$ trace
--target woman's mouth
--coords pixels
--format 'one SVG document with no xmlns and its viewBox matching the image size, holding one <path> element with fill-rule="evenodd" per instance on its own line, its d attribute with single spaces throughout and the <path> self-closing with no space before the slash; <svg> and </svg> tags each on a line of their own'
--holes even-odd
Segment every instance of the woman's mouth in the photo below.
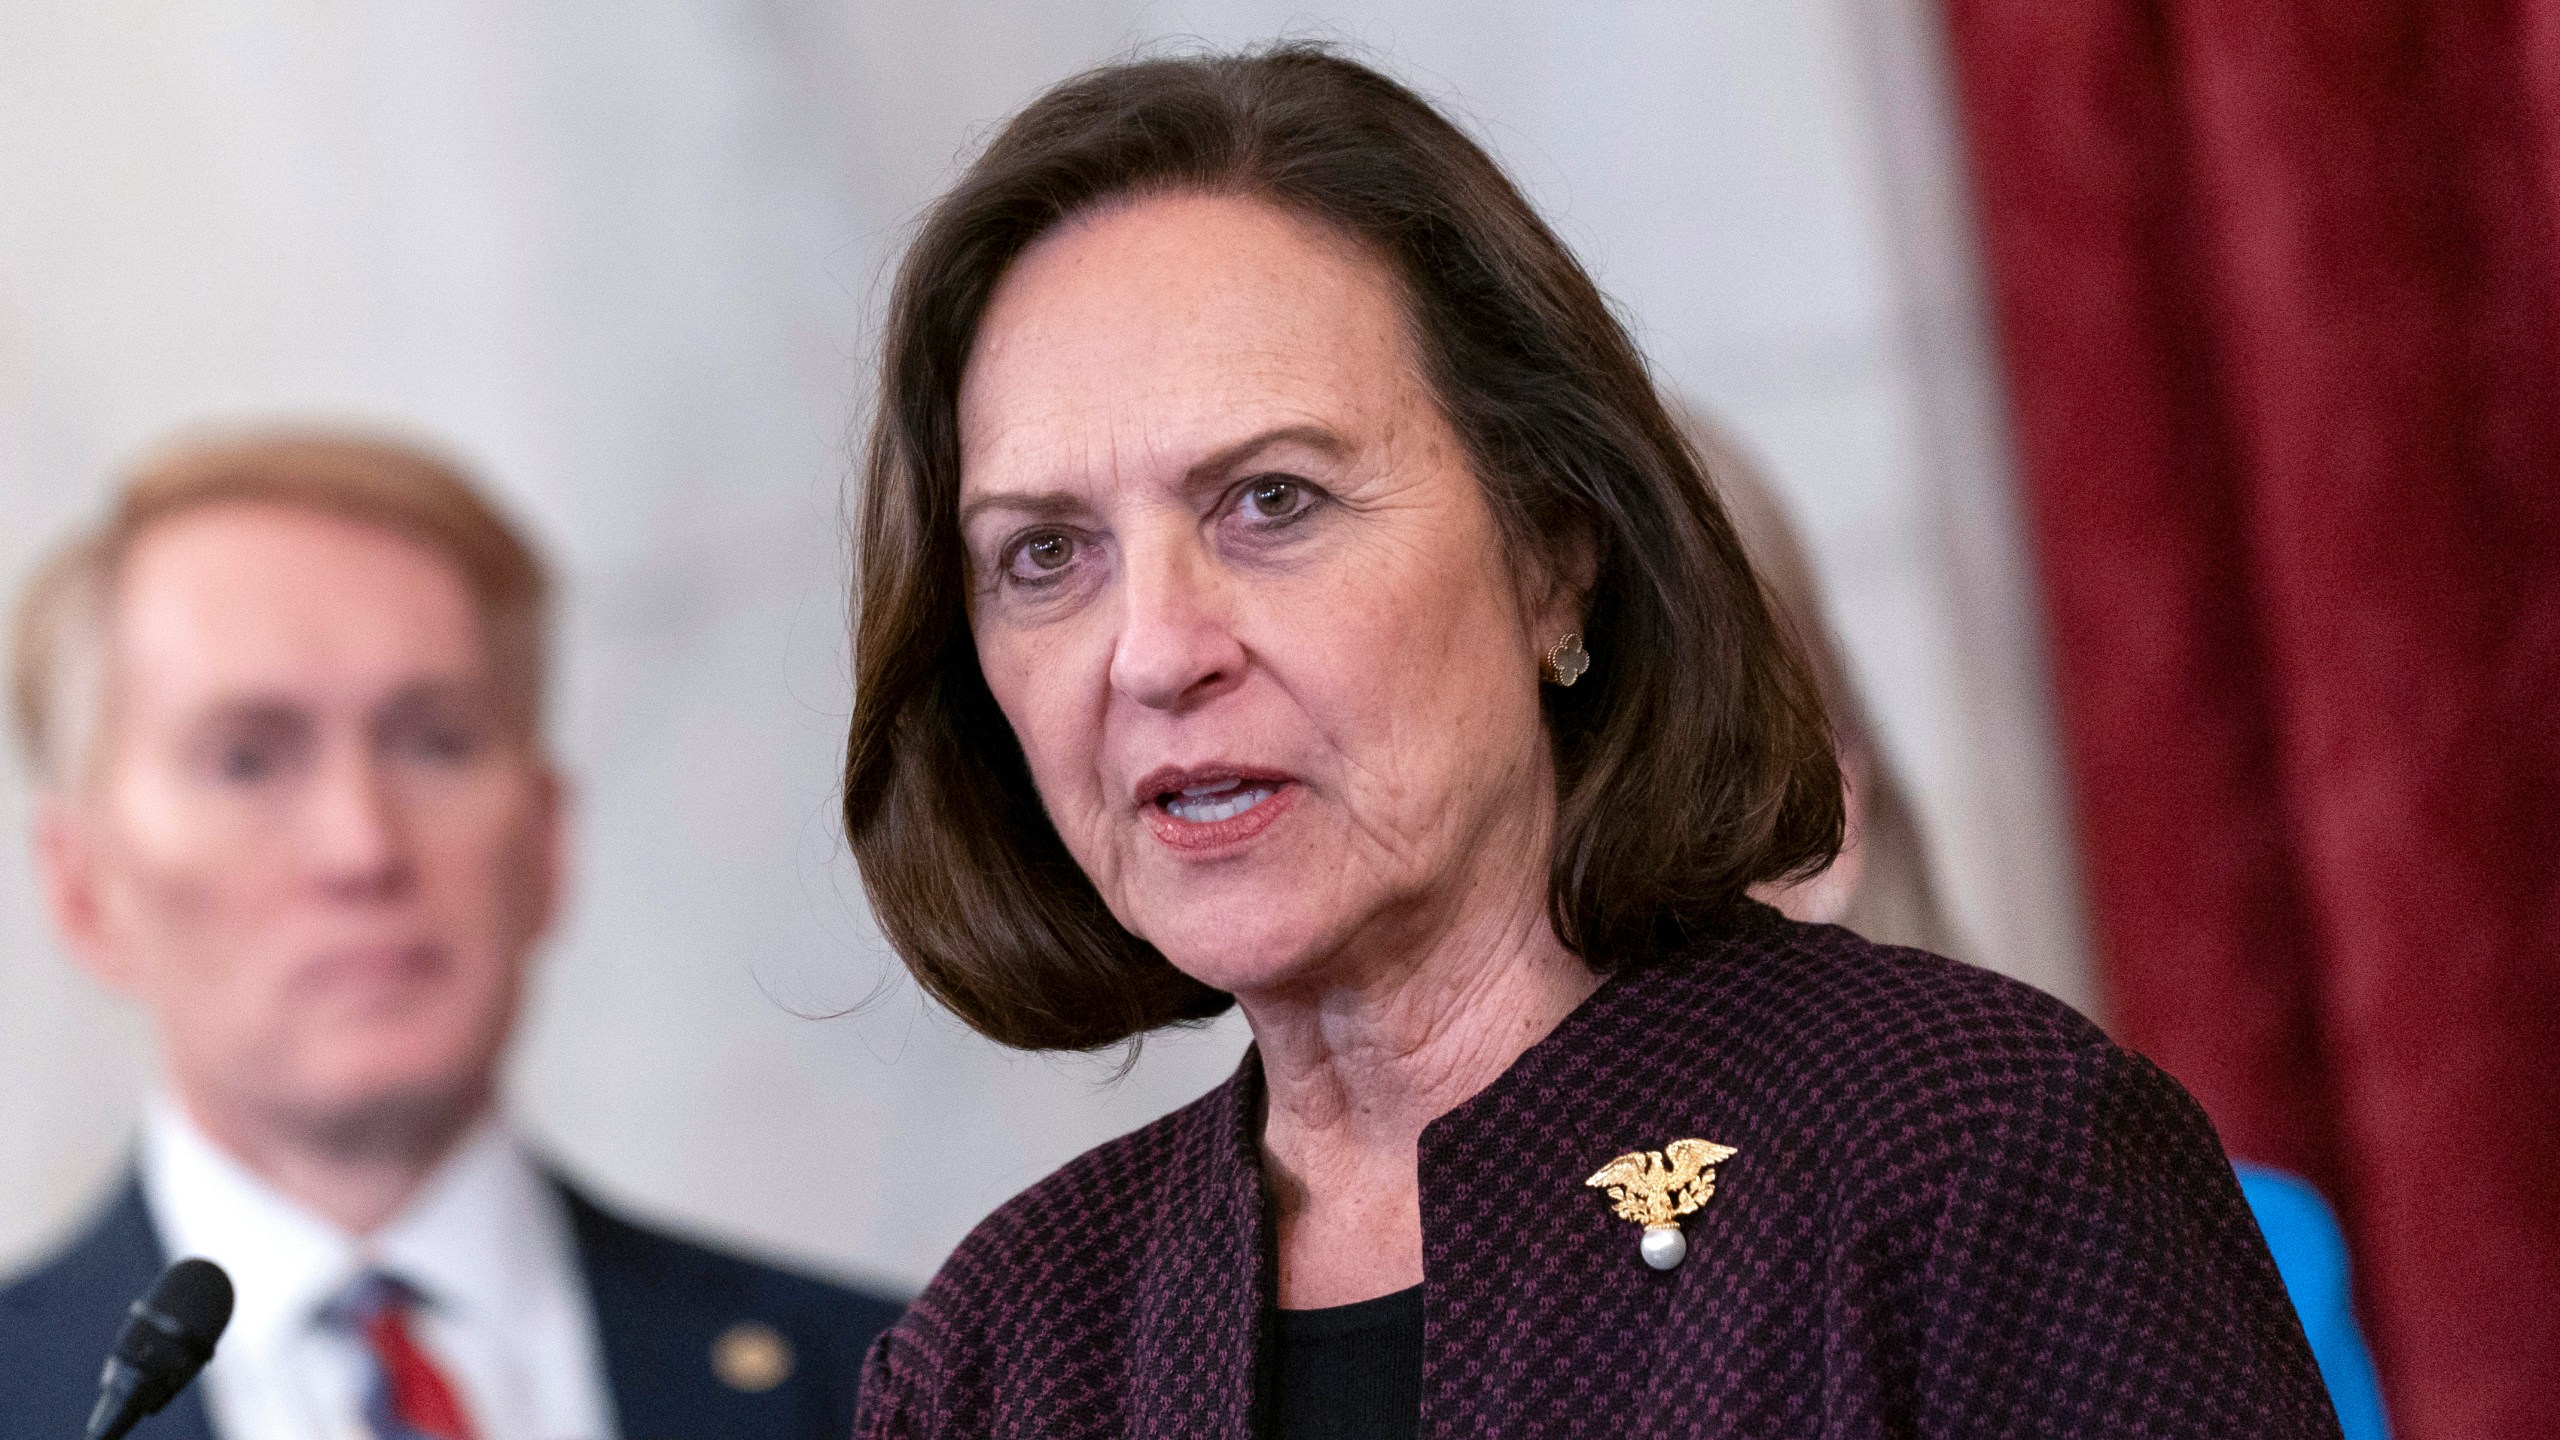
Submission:
<svg viewBox="0 0 2560 1440">
<path fill-rule="evenodd" d="M 1268 782 L 1249 782 L 1230 777 L 1224 780 L 1186 788 L 1160 798 L 1159 803 L 1174 818 L 1188 823 L 1207 824 L 1228 820 L 1245 813 L 1273 796 L 1277 787 Z"/>
<path fill-rule="evenodd" d="M 1222 850 L 1259 834 L 1286 809 L 1298 786 L 1290 780 L 1269 776 L 1193 772 L 1189 774 L 1171 773 L 1149 778 L 1151 795 L 1142 808 L 1151 830 L 1166 844 L 1189 851 Z"/>
</svg>

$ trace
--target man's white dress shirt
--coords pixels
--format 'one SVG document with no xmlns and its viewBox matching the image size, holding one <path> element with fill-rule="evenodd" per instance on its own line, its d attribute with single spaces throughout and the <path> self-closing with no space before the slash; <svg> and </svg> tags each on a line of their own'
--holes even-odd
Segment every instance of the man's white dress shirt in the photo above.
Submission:
<svg viewBox="0 0 2560 1440">
<path fill-rule="evenodd" d="M 615 1440 L 616 1430 L 587 1288 L 563 1201 L 501 1125 L 485 1124 L 440 1166 L 417 1197 L 380 1232 L 359 1240 L 274 1190 L 209 1140 L 178 1105 L 163 1097 L 146 1114 L 140 1160 L 143 1194 L 169 1256 L 204 1255 L 229 1271 L 237 1296 L 233 1318 L 202 1381 L 215 1429 L 224 1440 L 372 1440 L 362 1412 L 369 1363 L 360 1339 L 321 1323 L 320 1312 L 366 1269 L 380 1269 L 409 1283 L 423 1298 L 409 1316 L 412 1334 L 457 1391 L 481 1440 Z"/>
</svg>

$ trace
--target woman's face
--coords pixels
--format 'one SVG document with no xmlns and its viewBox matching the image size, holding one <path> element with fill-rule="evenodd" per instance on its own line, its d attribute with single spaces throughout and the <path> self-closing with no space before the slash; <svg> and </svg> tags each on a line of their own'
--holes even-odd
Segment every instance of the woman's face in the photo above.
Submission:
<svg viewBox="0 0 2560 1440">
<path fill-rule="evenodd" d="M 992 297 L 961 387 L 962 513 L 976 651 L 1054 825 L 1119 920 L 1198 980 L 1243 994 L 1314 981 L 1428 944 L 1476 916 L 1542 916 L 1554 786 L 1537 697 L 1539 657 L 1573 621 L 1569 599 L 1529 615 L 1494 518 L 1462 447 L 1416 365 L 1394 276 L 1353 241 L 1255 200 L 1175 195 L 1128 202 L 1057 229 L 1020 257 Z"/>
</svg>

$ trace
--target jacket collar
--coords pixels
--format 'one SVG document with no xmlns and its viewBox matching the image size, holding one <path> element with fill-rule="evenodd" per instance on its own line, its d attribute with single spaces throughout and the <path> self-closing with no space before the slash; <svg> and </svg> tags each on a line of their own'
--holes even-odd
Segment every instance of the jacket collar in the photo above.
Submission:
<svg viewBox="0 0 2560 1440">
<path fill-rule="evenodd" d="M 1194 1114 L 1201 1163 L 1169 1167 L 1157 1203 L 1158 1224 L 1171 1243 L 1153 1244 L 1139 1262 L 1134 1323 L 1141 1358 L 1131 1371 L 1131 1415 L 1137 1435 L 1176 1435 L 1205 1411 L 1226 1418 L 1220 1434 L 1252 1434 L 1261 1428 L 1253 1412 L 1268 1341 L 1265 1317 L 1277 1298 L 1259 1141 L 1264 1095 L 1258 1050 L 1249 1048 L 1236 1074 Z M 1144 1363 L 1147 1353 L 1189 1363 Z"/>
<path fill-rule="evenodd" d="M 125 1305 L 149 1291 L 167 1261 L 137 1174 L 130 1172 L 107 1208 L 86 1236 L 75 1244 L 70 1255 L 76 1257 L 78 1308 L 85 1313 L 95 1296 L 115 1317 L 110 1336 L 122 1329 Z M 200 1385 L 191 1384 L 148 1423 L 154 1440 L 215 1440 Z M 65 1330 L 85 1334 L 90 1329 L 69 1313 L 63 1316 Z M 102 1353 L 82 1356 L 77 1362 L 93 1368 L 106 1358 Z"/>
<path fill-rule="evenodd" d="M 1425 1238 L 1426 1355 L 1439 1383 L 1463 1383 L 1442 1358 L 1449 1338 L 1497 1322 L 1523 1246 L 1560 1230 L 1573 1268 L 1589 1271 L 1595 1292 L 1649 1311 L 1668 1288 L 1644 1283 L 1634 1232 L 1583 1181 L 1618 1152 L 1658 1147 L 1713 1122 L 1699 1115 L 1701 1098 L 1655 1094 L 1640 1065 L 1644 1032 L 1671 1021 L 1660 1002 L 1664 983 L 1702 963 L 1696 956 L 1612 970 L 1585 1001 L 1484 1089 L 1425 1127 L 1418 1157 Z M 1254 1434 L 1264 1429 L 1270 1337 L 1267 1317 L 1276 1303 L 1276 1268 L 1259 1139 L 1266 1091 L 1257 1047 L 1248 1049 L 1236 1073 L 1193 1114 L 1186 1144 L 1204 1163 L 1169 1166 L 1160 1198 L 1158 1241 L 1142 1263 L 1136 1291 L 1133 1434 L 1178 1434 L 1172 1416 L 1197 1419 L 1203 1387 L 1228 1423 L 1221 1433 Z M 1541 1150 L 1521 1137 L 1554 1130 L 1529 1122 L 1535 1111 L 1558 1106 L 1571 1109 L 1569 1131 L 1593 1137 L 1586 1147 Z M 1531 1197 L 1519 1207 L 1487 1202 L 1498 1195 Z"/>
</svg>

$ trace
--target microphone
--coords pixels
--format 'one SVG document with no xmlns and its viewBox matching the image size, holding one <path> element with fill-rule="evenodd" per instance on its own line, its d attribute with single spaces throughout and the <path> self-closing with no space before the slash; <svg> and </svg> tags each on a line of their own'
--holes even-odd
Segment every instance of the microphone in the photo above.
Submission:
<svg viewBox="0 0 2560 1440">
<path fill-rule="evenodd" d="M 129 1306 L 128 1318 L 101 1373 L 101 1395 L 86 1427 L 87 1440 L 119 1440 L 144 1418 L 159 1411 L 187 1385 L 209 1361 L 234 1306 L 233 1286 L 222 1268 L 208 1260 L 187 1257 L 166 1268 L 149 1293 Z"/>
</svg>

